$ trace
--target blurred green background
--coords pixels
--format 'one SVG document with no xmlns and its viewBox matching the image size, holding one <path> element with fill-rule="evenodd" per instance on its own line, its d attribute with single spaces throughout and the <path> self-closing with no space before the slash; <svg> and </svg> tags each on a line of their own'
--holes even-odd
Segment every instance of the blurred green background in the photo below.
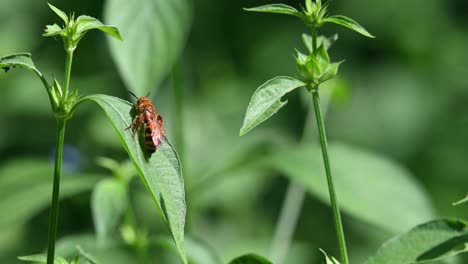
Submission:
<svg viewBox="0 0 468 264">
<path fill-rule="evenodd" d="M 181 149 L 188 207 L 187 230 L 188 242 L 201 241 L 225 262 L 243 253 L 256 252 L 267 256 L 289 181 L 287 175 L 264 165 L 265 159 L 301 141 L 310 101 L 299 92 L 286 96 L 290 103 L 274 117 L 242 138 L 238 134 L 251 95 L 260 84 L 277 75 L 296 76 L 294 48 L 304 50 L 299 36 L 307 29 L 298 19 L 287 16 L 249 13 L 241 9 L 272 1 L 219 1 L 195 0 L 185 7 L 193 14 L 185 45 L 177 63 L 181 73 L 176 76 L 183 85 L 183 120 L 176 120 L 171 74 L 161 82 L 145 89 L 152 91 L 151 97 L 165 121 L 168 136 L 174 139 L 178 123 L 183 123 L 184 141 L 176 140 L 176 148 Z M 468 217 L 466 206 L 451 206 L 468 192 L 468 88 L 468 2 L 460 0 L 380 0 L 335 1 L 330 2 L 330 13 L 346 15 L 356 20 L 378 38 L 371 40 L 335 26 L 325 26 L 321 33 L 328 35 L 338 32 L 340 38 L 330 51 L 333 61 L 346 60 L 340 69 L 340 79 L 334 83 L 341 93 L 331 100 L 326 122 L 330 141 L 340 142 L 384 156 L 395 161 L 409 171 L 411 180 L 421 185 L 437 216 Z M 37 78 L 26 71 L 12 70 L 8 74 L 0 73 L 0 194 L 0 263 L 16 263 L 15 256 L 42 252 L 46 246 L 49 210 L 51 171 L 55 138 L 55 124 L 46 94 Z M 64 167 L 70 184 L 61 203 L 58 236 L 64 239 L 91 240 L 94 232 L 89 195 L 97 180 L 111 176 L 110 172 L 98 166 L 95 159 L 102 156 L 125 162 L 127 156 L 105 115 L 91 104 L 83 104 L 67 127 Z M 60 41 L 41 37 L 45 25 L 59 21 L 42 0 L 0 0 L 0 57 L 17 52 L 30 51 L 38 68 L 48 77 L 63 78 L 64 53 Z M 108 47 L 108 40 L 101 33 L 91 32 L 81 42 L 75 53 L 71 84 L 83 94 L 104 93 L 131 100 Z M 306 194 L 286 263 L 319 263 L 318 247 L 334 255 L 338 255 L 329 206 L 315 196 Z M 395 234 L 344 212 L 343 218 L 351 257 L 357 263 L 376 250 L 381 243 Z M 132 183 L 132 198 L 138 220 L 153 237 L 168 234 L 149 195 L 138 179 Z M 82 0 L 78 1 L 49 1 L 62 10 L 103 18 L 105 1 Z M 111 263 L 133 263 L 132 252 L 123 246 L 107 254 L 118 259 Z M 153 253 L 165 260 L 157 263 L 178 263 L 156 246 Z M 297 7 L 298 1 L 283 1 Z M 386 201 L 381 200 L 381 207 L 386 208 Z M 390 174 L 385 182 L 392 184 Z M 87 182 L 79 181 L 85 174 Z M 315 141 L 314 134 L 307 141 Z"/>
</svg>

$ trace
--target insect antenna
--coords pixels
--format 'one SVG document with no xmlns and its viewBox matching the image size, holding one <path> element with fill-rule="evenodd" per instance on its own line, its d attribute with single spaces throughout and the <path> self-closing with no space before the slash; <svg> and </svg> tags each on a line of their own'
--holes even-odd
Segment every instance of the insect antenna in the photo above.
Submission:
<svg viewBox="0 0 468 264">
<path fill-rule="evenodd" d="M 146 96 L 147 97 L 149 97 L 151 93 L 152 92 L 148 92 Z"/>
<path fill-rule="evenodd" d="M 137 99 L 139 98 L 134 94 L 134 93 L 129 90 L 128 89 L 128 93 Z"/>
</svg>

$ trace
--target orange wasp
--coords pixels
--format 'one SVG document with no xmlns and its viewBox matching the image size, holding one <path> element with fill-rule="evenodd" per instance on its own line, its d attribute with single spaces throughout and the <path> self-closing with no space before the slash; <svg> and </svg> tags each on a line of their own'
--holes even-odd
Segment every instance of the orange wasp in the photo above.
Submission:
<svg viewBox="0 0 468 264">
<path fill-rule="evenodd" d="M 144 124 L 144 141 L 146 149 L 150 152 L 155 152 L 158 147 L 163 141 L 164 135 L 165 133 L 163 129 L 163 121 L 162 117 L 158 114 L 155 107 L 150 101 L 148 97 L 144 96 L 138 98 L 136 95 L 129 91 L 129 93 L 138 100 L 134 106 L 137 113 L 135 117 L 132 122 L 125 130 L 131 129 L 133 135 L 140 131 L 142 124 Z"/>
</svg>

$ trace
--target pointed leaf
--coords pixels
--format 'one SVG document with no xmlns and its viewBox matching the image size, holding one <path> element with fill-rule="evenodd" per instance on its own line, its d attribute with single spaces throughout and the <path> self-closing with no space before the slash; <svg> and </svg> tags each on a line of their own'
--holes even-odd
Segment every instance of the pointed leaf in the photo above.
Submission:
<svg viewBox="0 0 468 264">
<path fill-rule="evenodd" d="M 288 102 L 282 102 L 281 99 L 284 95 L 295 89 L 306 85 L 305 83 L 299 80 L 289 77 L 276 77 L 262 84 L 256 91 L 252 97 L 246 112 L 243 125 L 240 131 L 240 135 L 243 135 L 270 117 L 286 104 Z"/>
<path fill-rule="evenodd" d="M 53 11 L 54 12 L 65 22 L 65 25 L 68 25 L 69 22 L 68 17 L 63 11 L 59 9 L 52 5 L 53 4 L 48 3 L 49 6 Z"/>
<path fill-rule="evenodd" d="M 335 63 L 333 63 L 329 64 L 326 70 L 320 78 L 318 83 L 322 83 L 333 78 L 337 75 L 338 69 L 341 64 L 343 61 Z"/>
<path fill-rule="evenodd" d="M 467 203 L 468 201 L 468 193 L 467 196 L 459 201 L 458 201 L 452 204 L 455 205 L 459 205 L 463 203 Z"/>
<path fill-rule="evenodd" d="M 376 37 L 372 35 L 354 20 L 345 16 L 339 15 L 335 15 L 333 16 L 327 17 L 321 21 L 324 23 L 334 23 L 348 28 L 365 36 L 370 38 L 374 38 Z"/>
<path fill-rule="evenodd" d="M 190 264 L 216 264 L 223 263 L 220 257 L 217 253 L 215 249 L 205 241 L 195 237 L 187 236 L 185 242 L 185 246 L 187 253 L 187 257 Z M 163 236 L 159 236 L 152 242 L 156 245 L 164 249 L 172 252 L 177 253 L 177 250 L 172 242 L 172 239 L 169 237 Z"/>
<path fill-rule="evenodd" d="M 53 36 L 65 34 L 63 29 L 58 25 L 56 24 L 52 24 L 54 25 L 46 25 L 45 33 L 42 35 L 48 37 Z"/>
<path fill-rule="evenodd" d="M 35 66 L 34 62 L 32 61 L 31 54 L 27 53 L 16 53 L 18 54 L 14 54 L 1 58 L 0 59 L 0 68 L 1 68 L 6 72 L 11 69 L 9 68 L 12 67 L 20 67 L 31 70 L 31 71 L 35 72 L 38 76 L 42 76 L 42 75 Z"/>
<path fill-rule="evenodd" d="M 91 197 L 91 207 L 93 215 L 93 220 L 96 232 L 99 239 L 105 239 L 112 235 L 119 223 L 119 221 L 123 214 L 126 207 L 126 201 L 127 201 L 125 185 L 121 182 L 114 178 L 111 178 L 100 181 L 94 190 Z"/>
<path fill-rule="evenodd" d="M 254 12 L 275 13 L 281 14 L 292 15 L 298 17 L 302 19 L 302 13 L 293 7 L 283 4 L 268 4 L 270 5 L 266 5 L 250 8 L 244 8 L 244 10 Z"/>
<path fill-rule="evenodd" d="M 320 249 L 319 249 L 323 254 L 325 258 L 326 262 L 326 264 L 340 264 L 338 260 L 337 260 L 333 257 L 329 257 L 324 250 Z"/>
<path fill-rule="evenodd" d="M 120 0 L 107 0 L 104 9 L 106 23 L 112 24 L 118 27 L 124 39 L 123 42 L 109 41 L 110 51 L 126 87 L 138 95 L 144 95 L 158 87 L 166 77 L 183 51 L 191 24 L 192 3 L 188 0 L 138 0 L 134 1 Z"/>
<path fill-rule="evenodd" d="M 335 43 L 338 38 L 338 34 L 335 34 L 330 37 L 320 36 L 318 36 L 317 41 L 317 46 L 319 46 L 323 45 L 326 50 L 328 51 L 330 47 Z M 302 35 L 302 39 L 303 43 L 310 53 L 312 53 L 312 39 L 311 35 L 305 33 L 303 34 Z"/>
<path fill-rule="evenodd" d="M 439 259 L 459 253 L 466 252 L 467 248 L 453 252 L 456 248 L 468 243 L 468 223 L 460 219 L 439 219 L 422 224 L 415 227 L 409 231 L 393 238 L 389 240 L 380 247 L 376 254 L 367 260 L 364 264 L 372 264 L 417 263 L 432 260 Z"/>
<path fill-rule="evenodd" d="M 35 254 L 37 255 L 19 256 L 18 259 L 25 262 L 46 263 L 47 263 L 47 255 L 43 254 Z M 54 258 L 54 264 L 68 264 L 67 260 L 62 257 L 58 257 L 60 256 Z"/>
<path fill-rule="evenodd" d="M 130 102 L 125 101 L 115 97 L 104 95 L 91 95 L 83 98 L 81 102 L 89 100 L 96 102 L 104 111 L 118 135 L 120 140 L 133 162 L 142 180 L 153 197 L 167 224 L 172 235 L 180 255 L 184 263 L 187 263 L 184 245 L 184 230 L 186 209 L 185 198 L 184 183 L 178 157 L 173 147 L 166 137 L 163 142 L 154 153 L 149 154 L 143 146 L 141 146 L 137 137 L 132 135 L 131 131 L 126 129 L 131 124 L 133 117 L 131 113 L 133 106 Z"/>
<path fill-rule="evenodd" d="M 0 69 L 2 69 L 6 72 L 12 68 L 10 67 L 19 67 L 27 69 L 33 71 L 41 80 L 48 93 L 49 93 L 49 86 L 46 79 L 44 77 L 40 71 L 36 68 L 31 56 L 31 54 L 27 53 L 16 53 L 18 54 L 14 54 L 1 58 L 0 59 Z"/>
<path fill-rule="evenodd" d="M 97 29 L 119 40 L 123 40 L 117 28 L 113 26 L 105 25 L 100 21 L 96 18 L 84 15 L 83 15 L 79 17 L 78 17 L 76 22 L 77 26 L 76 30 L 77 34 L 83 34 L 87 31 L 94 29 Z"/>
<path fill-rule="evenodd" d="M 241 256 L 229 262 L 229 264 L 272 264 L 272 262 L 271 262 L 265 258 L 255 254 L 247 254 L 242 256 Z"/>
<path fill-rule="evenodd" d="M 342 144 L 331 142 L 329 146 L 330 159 L 335 186 L 341 209 L 346 213 L 390 231 L 395 232 L 401 232 L 419 223 L 432 219 L 435 215 L 428 197 L 422 188 L 405 169 L 394 162 L 378 154 Z M 268 164 L 282 172 L 288 177 L 302 185 L 313 195 L 324 202 L 329 203 L 329 196 L 323 164 L 321 149 L 318 145 L 290 146 L 267 159 Z"/>
</svg>

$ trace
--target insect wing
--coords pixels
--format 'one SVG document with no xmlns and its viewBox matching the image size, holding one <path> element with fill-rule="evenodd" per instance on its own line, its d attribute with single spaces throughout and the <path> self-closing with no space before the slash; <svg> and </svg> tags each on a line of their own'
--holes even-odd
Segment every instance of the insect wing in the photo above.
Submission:
<svg viewBox="0 0 468 264">
<path fill-rule="evenodd" d="M 153 121 L 154 126 L 152 132 L 152 137 L 154 145 L 157 147 L 162 143 L 164 135 L 163 126 L 163 121 L 161 116 L 157 114 Z"/>
</svg>

